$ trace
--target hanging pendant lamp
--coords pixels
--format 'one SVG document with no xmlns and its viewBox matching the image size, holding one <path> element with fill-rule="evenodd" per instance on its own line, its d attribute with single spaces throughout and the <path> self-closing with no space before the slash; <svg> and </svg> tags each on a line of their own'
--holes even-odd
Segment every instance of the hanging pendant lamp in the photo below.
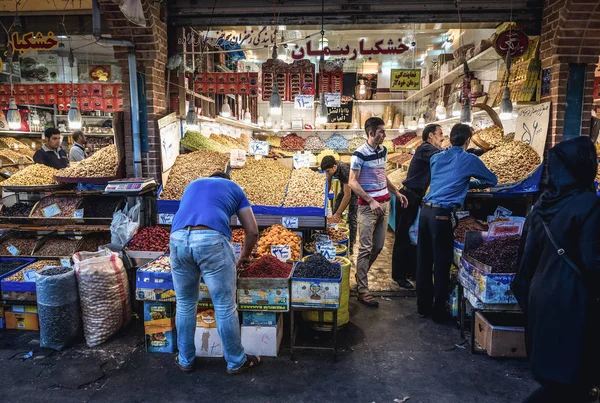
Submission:
<svg viewBox="0 0 600 403">
<path fill-rule="evenodd" d="M 8 111 L 6 117 L 8 126 L 10 130 L 19 130 L 21 127 L 21 116 L 19 111 L 14 97 L 11 97 L 9 101 L 9 106 Z"/>
<path fill-rule="evenodd" d="M 187 130 L 194 131 L 199 131 L 200 127 L 193 100 L 190 100 L 189 105 L 189 107 L 186 116 L 186 122 Z"/>
</svg>

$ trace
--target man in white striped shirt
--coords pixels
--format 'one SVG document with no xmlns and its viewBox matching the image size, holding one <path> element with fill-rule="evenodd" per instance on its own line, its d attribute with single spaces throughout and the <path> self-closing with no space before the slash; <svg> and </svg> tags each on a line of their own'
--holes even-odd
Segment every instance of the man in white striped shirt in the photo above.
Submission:
<svg viewBox="0 0 600 403">
<path fill-rule="evenodd" d="M 365 129 L 367 136 L 367 142 L 356 150 L 351 157 L 349 185 L 358 196 L 358 202 L 359 250 L 357 260 L 357 270 L 356 277 L 359 301 L 369 306 L 378 307 L 378 302 L 369 294 L 368 285 L 368 271 L 383 248 L 388 220 L 388 207 L 390 198 L 390 192 L 396 196 L 404 209 L 408 204 L 408 200 L 389 180 L 386 174 L 387 150 L 382 144 L 386 136 L 383 119 L 375 117 L 366 120 Z"/>
</svg>

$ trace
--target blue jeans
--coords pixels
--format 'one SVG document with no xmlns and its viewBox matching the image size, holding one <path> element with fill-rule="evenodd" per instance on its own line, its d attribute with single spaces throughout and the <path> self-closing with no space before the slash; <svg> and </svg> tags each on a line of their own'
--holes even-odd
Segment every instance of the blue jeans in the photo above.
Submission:
<svg viewBox="0 0 600 403">
<path fill-rule="evenodd" d="M 230 370 L 236 370 L 244 364 L 246 358 L 244 349 L 241 344 L 240 328 L 236 305 L 236 273 L 234 252 L 228 239 L 218 231 L 210 230 L 196 230 L 182 229 L 171 234 L 170 243 L 170 259 L 177 303 L 176 316 L 176 326 L 178 334 L 179 363 L 184 366 L 192 365 L 195 358 L 195 349 L 194 338 L 196 327 L 197 304 L 199 297 L 199 284 L 201 275 L 211 295 L 214 306 L 218 333 L 223 345 L 224 357 Z"/>
</svg>

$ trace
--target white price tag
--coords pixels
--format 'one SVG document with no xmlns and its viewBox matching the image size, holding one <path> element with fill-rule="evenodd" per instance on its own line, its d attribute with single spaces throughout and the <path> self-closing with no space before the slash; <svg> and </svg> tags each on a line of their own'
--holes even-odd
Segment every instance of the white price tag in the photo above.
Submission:
<svg viewBox="0 0 600 403">
<path fill-rule="evenodd" d="M 265 141 L 260 141 L 252 140 L 251 139 L 248 153 L 251 155 L 261 155 L 265 156 L 269 154 L 269 143 Z"/>
<path fill-rule="evenodd" d="M 324 234 L 314 234 L 315 241 L 318 242 L 326 242 L 330 241 L 329 236 Z"/>
<path fill-rule="evenodd" d="M 338 229 L 338 224 L 334 223 L 330 223 L 329 225 L 328 223 L 328 228 L 337 229 Z"/>
<path fill-rule="evenodd" d="M 60 214 L 61 213 L 61 209 L 59 208 L 58 204 L 55 203 L 47 207 L 42 210 L 43 215 L 47 218 L 53 217 Z"/>
<path fill-rule="evenodd" d="M 498 206 L 496 210 L 495 211 L 494 216 L 495 218 L 504 217 L 509 217 L 512 215 L 512 211 L 508 209 L 501 206 Z"/>
<path fill-rule="evenodd" d="M 294 109 L 314 110 L 314 95 L 296 95 L 294 99 Z"/>
<path fill-rule="evenodd" d="M 318 253 L 320 254 L 330 261 L 331 261 L 335 260 L 336 254 L 336 250 L 335 246 L 323 246 L 319 249 Z"/>
<path fill-rule="evenodd" d="M 242 245 L 243 244 L 235 242 L 237 243 L 232 243 L 232 248 L 233 246 L 236 261 L 239 260 L 240 257 L 242 252 Z"/>
<path fill-rule="evenodd" d="M 158 215 L 159 223 L 159 224 L 166 225 L 171 225 L 173 221 L 175 214 L 167 213 L 161 213 Z"/>
<path fill-rule="evenodd" d="M 27 282 L 35 282 L 36 280 L 36 274 L 37 274 L 35 270 L 28 270 L 23 272 L 24 281 Z"/>
<path fill-rule="evenodd" d="M 71 259 L 69 258 L 62 258 L 60 259 L 61 263 L 61 266 L 66 267 L 71 267 Z"/>
<path fill-rule="evenodd" d="M 298 227 L 298 217 L 282 217 L 282 224 L 285 228 L 292 229 L 297 229 Z"/>
<path fill-rule="evenodd" d="M 82 219 L 84 216 L 84 209 L 76 209 L 74 212 L 74 218 Z"/>
<path fill-rule="evenodd" d="M 508 220 L 510 221 L 504 221 L 494 222 L 490 224 L 488 231 L 488 235 L 492 237 L 508 236 L 515 235 L 521 235 L 524 225 L 524 221 Z"/>
<path fill-rule="evenodd" d="M 296 169 L 302 168 L 306 167 L 306 168 L 310 167 L 309 156 L 306 154 L 300 153 L 298 153 L 293 155 L 293 164 Z"/>
<path fill-rule="evenodd" d="M 238 149 L 235 149 L 230 151 L 230 163 L 231 167 L 236 168 L 240 168 L 244 166 L 246 162 L 246 151 Z"/>
<path fill-rule="evenodd" d="M 8 245 L 6 248 L 9 252 L 11 255 L 16 256 L 20 254 L 20 252 L 14 245 L 10 244 L 8 244 Z"/>
<path fill-rule="evenodd" d="M 468 211 L 459 211 L 455 213 L 458 219 L 460 219 L 464 218 L 470 215 L 470 212 Z"/>
<path fill-rule="evenodd" d="M 291 259 L 291 250 L 289 245 L 272 245 L 271 248 L 271 254 L 281 261 L 285 262 L 290 259 Z"/>
<path fill-rule="evenodd" d="M 339 93 L 324 93 L 324 95 L 326 107 L 334 107 L 338 108 L 341 107 L 341 94 Z"/>
</svg>

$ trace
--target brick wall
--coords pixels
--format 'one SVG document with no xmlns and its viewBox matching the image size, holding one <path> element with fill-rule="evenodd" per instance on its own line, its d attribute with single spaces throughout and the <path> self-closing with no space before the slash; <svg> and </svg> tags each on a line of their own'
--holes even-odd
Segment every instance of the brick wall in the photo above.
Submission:
<svg viewBox="0 0 600 403">
<path fill-rule="evenodd" d="M 552 105 L 551 122 L 548 137 L 548 145 L 551 146 L 562 141 L 564 124 L 569 63 L 579 63 L 587 65 L 583 108 L 581 135 L 588 135 L 593 99 L 594 71 L 598 62 L 600 51 L 600 0 L 546 0 L 543 11 L 540 56 L 543 69 L 551 68 L 551 87 L 549 96 L 542 98 L 542 102 L 551 101 Z"/>
<path fill-rule="evenodd" d="M 142 0 L 143 8 L 147 27 L 140 27 L 129 22 L 124 16 L 115 2 L 108 0 L 99 0 L 101 11 L 106 18 L 112 38 L 128 40 L 134 43 L 137 63 L 137 71 L 145 75 L 147 100 L 149 153 L 142 153 L 142 173 L 144 177 L 153 177 L 160 180 L 161 172 L 160 141 L 158 131 L 157 120 L 164 116 L 166 111 L 165 88 L 165 68 L 167 56 L 167 42 L 166 23 L 161 20 L 160 3 L 149 0 Z M 128 177 L 133 177 L 133 155 L 130 102 L 129 91 L 129 73 L 126 48 L 115 47 L 115 56 L 123 72 L 125 120 L 125 148 L 127 172 Z"/>
</svg>

